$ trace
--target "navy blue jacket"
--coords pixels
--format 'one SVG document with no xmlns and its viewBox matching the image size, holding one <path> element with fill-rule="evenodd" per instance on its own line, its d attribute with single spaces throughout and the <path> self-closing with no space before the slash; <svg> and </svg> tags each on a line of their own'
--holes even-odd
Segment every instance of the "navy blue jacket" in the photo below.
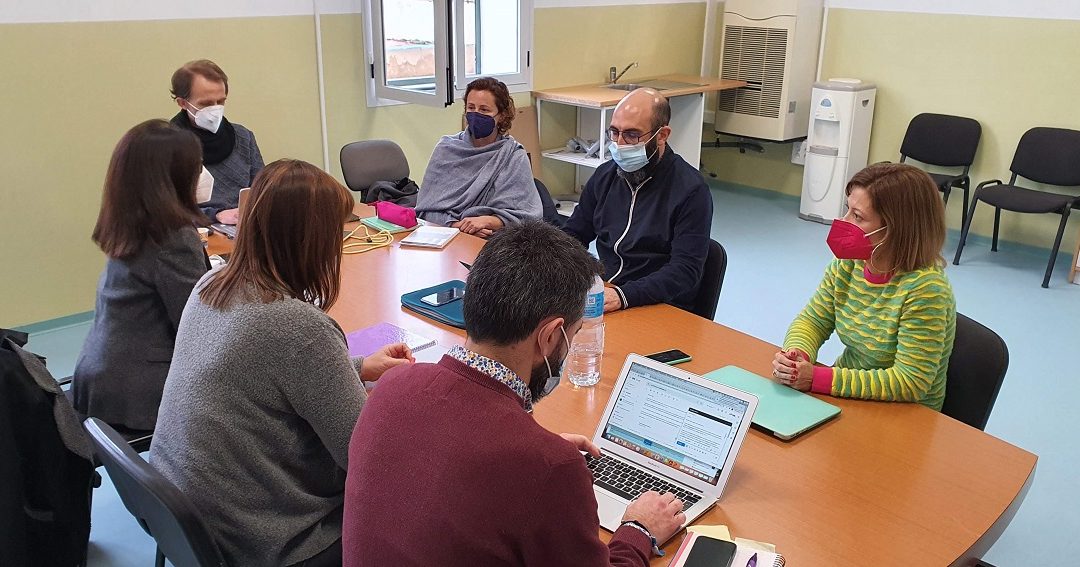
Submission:
<svg viewBox="0 0 1080 567">
<path fill-rule="evenodd" d="M 713 207 L 711 194 L 701 174 L 668 147 L 649 179 L 636 189 L 617 174 L 617 166 L 612 160 L 600 166 L 586 184 L 578 205 L 563 229 L 587 246 L 595 239 L 599 257 L 605 268 L 605 279 L 615 286 L 625 307 L 665 303 L 688 310 L 692 307 L 700 282 L 709 247 Z"/>
</svg>

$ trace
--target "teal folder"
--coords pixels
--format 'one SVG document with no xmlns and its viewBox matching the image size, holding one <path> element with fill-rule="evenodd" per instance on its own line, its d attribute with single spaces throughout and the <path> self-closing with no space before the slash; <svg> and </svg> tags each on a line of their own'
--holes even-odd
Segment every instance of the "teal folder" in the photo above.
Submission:
<svg viewBox="0 0 1080 567">
<path fill-rule="evenodd" d="M 840 408 L 809 395 L 755 374 L 735 366 L 727 366 L 705 374 L 706 378 L 755 395 L 759 398 L 759 405 L 752 419 L 752 423 L 771 432 L 780 439 L 789 440 L 837 416 L 841 412 Z"/>
<path fill-rule="evenodd" d="M 401 303 L 403 307 L 418 314 L 432 319 L 438 322 L 458 328 L 465 329 L 465 324 L 463 314 L 463 300 L 456 300 L 438 307 L 422 302 L 421 298 L 428 295 L 453 288 L 465 289 L 465 282 L 458 280 L 452 280 L 438 285 L 407 293 L 401 296 Z"/>
</svg>

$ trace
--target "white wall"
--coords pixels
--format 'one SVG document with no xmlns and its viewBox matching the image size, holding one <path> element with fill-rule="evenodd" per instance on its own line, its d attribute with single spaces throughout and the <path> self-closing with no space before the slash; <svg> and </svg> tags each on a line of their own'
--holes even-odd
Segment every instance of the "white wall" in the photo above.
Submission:
<svg viewBox="0 0 1080 567">
<path fill-rule="evenodd" d="M 226 18 L 248 17 L 310 15 L 314 13 L 314 0 L 0 0 L 0 24 L 156 20 Z M 363 0 L 317 0 L 321 13 L 329 14 L 342 13 L 359 13 Z"/>
<path fill-rule="evenodd" d="M 827 5 L 832 8 L 841 8 L 884 11 L 928 13 L 1049 19 L 1080 20 L 1080 2 L 1073 0 L 826 0 Z"/>
</svg>

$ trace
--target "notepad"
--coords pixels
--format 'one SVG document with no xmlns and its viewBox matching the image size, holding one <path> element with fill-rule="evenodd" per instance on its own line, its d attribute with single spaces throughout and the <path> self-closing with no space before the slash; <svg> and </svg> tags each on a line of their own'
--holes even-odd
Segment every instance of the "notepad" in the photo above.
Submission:
<svg viewBox="0 0 1080 567">
<path fill-rule="evenodd" d="M 445 247 L 460 231 L 456 228 L 451 227 L 419 226 L 405 238 L 400 241 L 401 245 L 441 249 Z"/>
<path fill-rule="evenodd" d="M 405 343 L 413 353 L 420 351 L 437 344 L 436 340 L 427 338 L 387 322 L 383 322 L 372 326 L 349 333 L 346 337 L 350 356 L 369 356 L 388 344 Z"/>
</svg>

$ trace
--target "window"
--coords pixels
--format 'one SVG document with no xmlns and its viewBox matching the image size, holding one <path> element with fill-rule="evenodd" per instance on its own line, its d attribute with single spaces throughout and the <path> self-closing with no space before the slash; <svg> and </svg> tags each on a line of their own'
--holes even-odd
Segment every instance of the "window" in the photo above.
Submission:
<svg viewBox="0 0 1080 567">
<path fill-rule="evenodd" d="M 368 73 L 368 106 L 406 102 L 440 106 L 452 104 L 455 96 L 460 97 L 471 80 L 480 76 L 492 76 L 506 83 L 512 92 L 530 89 L 532 0 L 367 0 L 366 34 Z"/>
</svg>

